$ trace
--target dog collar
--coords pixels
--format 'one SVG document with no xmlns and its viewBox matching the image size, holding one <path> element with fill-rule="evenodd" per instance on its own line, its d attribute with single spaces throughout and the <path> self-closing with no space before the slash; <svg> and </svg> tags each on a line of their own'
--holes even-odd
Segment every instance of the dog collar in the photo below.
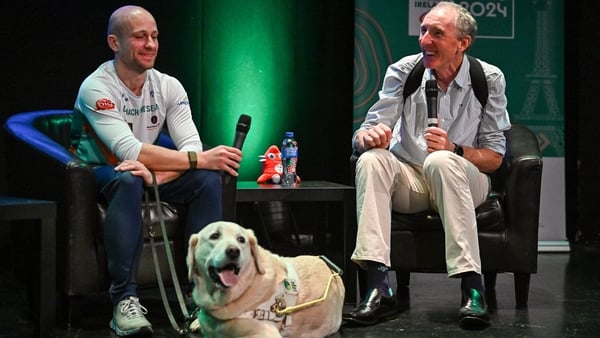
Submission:
<svg viewBox="0 0 600 338">
<path fill-rule="evenodd" d="M 239 318 L 251 318 L 259 320 L 266 320 L 278 323 L 280 324 L 279 329 L 282 336 L 286 336 L 288 328 L 291 324 L 292 320 L 291 316 L 277 314 L 276 310 L 281 310 L 296 304 L 297 299 L 300 289 L 300 284 L 297 272 L 290 262 L 286 262 L 287 276 L 277 287 L 276 291 L 272 297 L 265 302 L 259 305 L 256 309 L 245 312 L 240 315 Z"/>
</svg>

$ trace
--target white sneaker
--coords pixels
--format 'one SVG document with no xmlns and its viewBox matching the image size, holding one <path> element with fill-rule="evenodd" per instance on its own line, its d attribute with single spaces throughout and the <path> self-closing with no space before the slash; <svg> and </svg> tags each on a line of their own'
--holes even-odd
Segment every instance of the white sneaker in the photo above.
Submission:
<svg viewBox="0 0 600 338">
<path fill-rule="evenodd" d="M 137 334 L 150 334 L 153 332 L 151 324 L 143 315 L 147 313 L 147 309 L 140 304 L 137 297 L 130 296 L 130 297 L 119 302 L 115 307 L 113 313 L 113 317 L 109 325 L 114 330 L 117 335 L 122 336 Z"/>
</svg>

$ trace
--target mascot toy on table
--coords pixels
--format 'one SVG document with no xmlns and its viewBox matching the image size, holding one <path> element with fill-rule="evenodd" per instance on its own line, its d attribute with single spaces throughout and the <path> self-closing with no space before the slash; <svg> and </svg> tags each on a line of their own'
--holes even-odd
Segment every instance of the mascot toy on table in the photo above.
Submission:
<svg viewBox="0 0 600 338">
<path fill-rule="evenodd" d="M 262 174 L 257 178 L 257 183 L 265 183 L 280 184 L 283 174 L 283 168 L 281 156 L 281 153 L 278 147 L 274 145 L 271 145 L 264 154 L 259 156 L 259 161 L 263 163 L 263 167 Z"/>
<path fill-rule="evenodd" d="M 271 145 L 264 154 L 259 156 L 259 161 L 263 163 L 262 174 L 257 178 L 257 183 L 261 183 L 280 184 L 282 180 L 283 174 L 283 166 L 282 162 L 281 153 L 279 149 L 276 145 Z M 300 183 L 300 179 L 298 175 L 295 183 Z"/>
</svg>

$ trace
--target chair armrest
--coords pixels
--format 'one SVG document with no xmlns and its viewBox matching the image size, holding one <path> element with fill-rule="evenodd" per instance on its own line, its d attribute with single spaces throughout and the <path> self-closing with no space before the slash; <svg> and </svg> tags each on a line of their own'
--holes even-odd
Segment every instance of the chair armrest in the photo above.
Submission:
<svg viewBox="0 0 600 338">
<path fill-rule="evenodd" d="M 104 257 L 98 257 L 98 248 L 100 244 L 96 241 L 103 238 L 97 223 L 98 217 L 96 182 L 91 168 L 86 164 L 80 161 L 70 161 L 65 168 L 64 180 L 65 182 L 62 194 L 63 201 L 61 210 L 63 223 L 63 233 L 58 233 L 66 241 L 61 247 L 65 255 L 64 271 L 60 271 L 66 280 L 60 283 L 63 287 L 63 291 L 69 295 L 85 294 L 105 289 L 101 276 L 106 277 Z"/>
<path fill-rule="evenodd" d="M 357 151 L 353 150 L 349 160 L 350 167 L 351 183 L 354 187 L 355 184 L 356 168 L 357 161 L 361 154 Z"/>
<path fill-rule="evenodd" d="M 503 166 L 497 174 L 504 175 L 504 185 L 502 191 L 504 199 L 505 215 L 507 227 L 507 242 L 511 244 L 508 249 L 509 261 L 518 262 L 527 262 L 528 267 L 526 272 L 535 272 L 537 268 L 537 249 L 541 187 L 542 171 L 543 163 L 537 138 L 533 132 L 523 125 L 513 125 L 511 129 L 505 133 L 507 138 L 507 152 Z"/>
<path fill-rule="evenodd" d="M 503 194 L 507 211 L 507 223 L 511 224 L 527 222 L 537 224 L 539 217 L 542 169 L 543 163 L 537 139 L 534 133 L 526 127 L 521 125 L 513 125 L 511 129 L 506 132 L 507 140 L 507 150 L 503 166 L 496 174 L 497 176 L 493 179 L 497 182 L 504 182 L 502 186 L 495 187 L 495 189 Z"/>
<path fill-rule="evenodd" d="M 6 165 L 14 175 L 8 183 L 9 193 L 13 195 L 56 201 L 58 206 L 56 223 L 57 233 L 56 239 L 57 257 L 64 257 L 61 263 L 57 264 L 58 285 L 62 286 L 65 293 L 71 295 L 89 292 L 89 290 L 100 290 L 97 285 L 90 285 L 99 281 L 94 273 L 98 268 L 95 237 L 97 215 L 95 178 L 90 166 L 68 151 L 65 147 L 36 128 L 36 120 L 69 112 L 62 110 L 49 110 L 17 114 L 9 117 L 4 126 L 9 135 L 7 151 L 12 154 L 9 158 L 14 158 Z M 73 270 L 73 266 L 85 267 L 86 275 L 78 276 L 68 275 Z"/>
<path fill-rule="evenodd" d="M 70 111 L 62 110 L 45 110 L 45 111 L 21 113 L 10 116 L 5 123 L 5 130 L 15 139 L 27 145 L 41 154 L 48 156 L 65 165 L 72 161 L 76 161 L 79 159 L 72 154 L 63 146 L 36 128 L 35 124 L 38 119 L 55 115 L 70 113 Z"/>
</svg>

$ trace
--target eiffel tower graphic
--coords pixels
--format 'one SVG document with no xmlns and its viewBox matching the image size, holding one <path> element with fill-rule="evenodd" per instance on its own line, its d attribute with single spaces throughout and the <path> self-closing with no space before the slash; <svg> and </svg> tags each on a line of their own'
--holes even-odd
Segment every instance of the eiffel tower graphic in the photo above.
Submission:
<svg viewBox="0 0 600 338">
<path fill-rule="evenodd" d="M 549 27 L 552 23 L 548 16 L 548 12 L 551 7 L 551 0 L 535 0 L 534 5 L 536 16 L 536 28 L 535 32 L 536 38 L 534 66 L 533 71 L 525 76 L 531 81 L 528 90 L 520 115 L 523 118 L 529 120 L 533 119 L 538 120 L 553 120 L 562 119 L 554 91 L 554 86 L 556 75 L 552 74 L 549 60 L 552 52 L 552 48 L 550 48 Z M 547 107 L 547 111 L 536 112 L 535 108 L 540 95 L 540 89 L 542 89 Z"/>
</svg>

